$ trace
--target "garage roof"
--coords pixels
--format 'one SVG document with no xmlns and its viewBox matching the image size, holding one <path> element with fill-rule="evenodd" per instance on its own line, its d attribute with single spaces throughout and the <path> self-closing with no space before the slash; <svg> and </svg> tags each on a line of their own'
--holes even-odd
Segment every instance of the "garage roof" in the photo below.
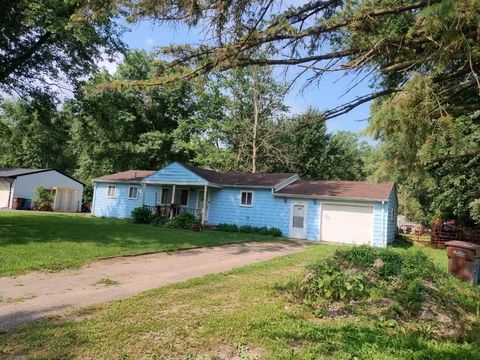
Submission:
<svg viewBox="0 0 480 360">
<path fill-rule="evenodd" d="M 287 186 L 276 192 L 276 194 L 283 195 L 288 195 L 318 198 L 335 198 L 342 199 L 365 200 L 388 200 L 391 192 L 394 186 L 394 182 L 387 182 L 377 183 L 362 181 L 328 181 L 306 180 L 299 180 Z"/>
<path fill-rule="evenodd" d="M 42 172 L 50 170 L 51 169 L 35 169 L 15 168 L 0 168 L 0 177 L 3 177 L 14 178 L 18 176 L 27 175 L 35 173 Z"/>
<path fill-rule="evenodd" d="M 21 176 L 29 175 L 39 173 L 51 171 L 55 171 L 63 175 L 84 186 L 85 186 L 85 184 L 61 171 L 52 168 L 40 169 L 13 168 L 0 168 L 0 178 L 10 178 L 12 179 Z"/>
</svg>

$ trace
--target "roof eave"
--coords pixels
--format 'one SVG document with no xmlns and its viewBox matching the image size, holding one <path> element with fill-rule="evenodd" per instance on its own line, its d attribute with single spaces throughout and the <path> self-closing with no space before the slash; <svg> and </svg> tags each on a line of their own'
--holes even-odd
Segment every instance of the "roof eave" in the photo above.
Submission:
<svg viewBox="0 0 480 360">
<path fill-rule="evenodd" d="M 307 195 L 298 194 L 276 193 L 274 193 L 275 196 L 282 197 L 303 198 L 319 200 L 336 200 L 357 201 L 363 201 L 378 202 L 387 201 L 390 199 L 386 198 L 357 198 L 351 197 L 329 196 Z"/>
</svg>

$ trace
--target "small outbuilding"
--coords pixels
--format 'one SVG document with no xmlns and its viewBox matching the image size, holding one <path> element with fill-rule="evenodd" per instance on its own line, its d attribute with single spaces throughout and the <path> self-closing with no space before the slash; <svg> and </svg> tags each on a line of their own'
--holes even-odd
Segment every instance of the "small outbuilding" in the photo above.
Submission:
<svg viewBox="0 0 480 360">
<path fill-rule="evenodd" d="M 84 187 L 83 183 L 55 169 L 33 169 L 11 168 L 0 168 L 0 209 L 30 209 L 32 206 L 32 201 L 35 197 L 36 190 L 40 186 L 50 190 L 54 200 L 53 207 L 53 211 L 79 212 L 81 208 Z"/>
</svg>

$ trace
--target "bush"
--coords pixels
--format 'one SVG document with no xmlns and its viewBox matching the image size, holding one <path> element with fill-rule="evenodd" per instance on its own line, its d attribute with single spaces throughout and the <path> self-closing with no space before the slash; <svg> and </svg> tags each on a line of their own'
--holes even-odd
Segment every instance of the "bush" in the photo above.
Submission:
<svg viewBox="0 0 480 360">
<path fill-rule="evenodd" d="M 281 237 L 282 233 L 280 229 L 275 227 L 269 228 L 265 226 L 261 227 L 254 227 L 250 225 L 243 225 L 239 227 L 235 224 L 229 224 L 221 223 L 216 226 L 217 230 L 229 232 L 257 233 L 263 235 L 270 235 L 274 237 Z"/>
<path fill-rule="evenodd" d="M 235 224 L 229 224 L 221 223 L 216 226 L 216 227 L 218 230 L 228 232 L 238 232 L 239 230 L 238 226 Z"/>
<path fill-rule="evenodd" d="M 478 225 L 480 225 L 480 199 L 476 199 L 469 204 L 470 212 L 470 216 L 474 222 Z"/>
<path fill-rule="evenodd" d="M 310 266 L 307 271 L 307 274 L 300 288 L 305 299 L 310 302 L 314 302 L 325 299 L 330 300 L 344 300 L 364 297 L 368 294 L 365 276 L 361 272 L 346 271 L 342 271 L 337 261 L 331 258 L 324 262 Z"/>
<path fill-rule="evenodd" d="M 254 233 L 256 229 L 253 226 L 249 225 L 243 225 L 239 227 L 239 231 L 243 233 Z"/>
<path fill-rule="evenodd" d="M 148 208 L 144 207 L 139 207 L 132 210 L 131 215 L 132 222 L 138 224 L 150 224 L 154 218 L 153 214 L 151 212 Z"/>
<path fill-rule="evenodd" d="M 273 236 L 274 237 L 280 237 L 282 236 L 282 232 L 279 228 L 275 227 L 271 227 L 268 231 L 268 234 Z"/>
<path fill-rule="evenodd" d="M 53 209 L 53 202 L 54 200 L 50 190 L 45 188 L 41 186 L 39 186 L 36 190 L 36 195 L 33 201 L 36 210 L 43 211 L 52 211 Z"/>
<path fill-rule="evenodd" d="M 186 212 L 177 217 L 165 223 L 165 227 L 169 228 L 182 229 L 191 229 L 193 225 L 197 223 L 197 219 L 193 214 Z"/>
</svg>

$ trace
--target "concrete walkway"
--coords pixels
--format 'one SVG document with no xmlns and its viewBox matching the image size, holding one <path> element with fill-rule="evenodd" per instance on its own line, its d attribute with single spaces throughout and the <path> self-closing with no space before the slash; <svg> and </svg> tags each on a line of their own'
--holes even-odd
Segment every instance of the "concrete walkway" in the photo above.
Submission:
<svg viewBox="0 0 480 360">
<path fill-rule="evenodd" d="M 126 298 L 146 290 L 208 274 L 226 271 L 236 267 L 261 261 L 303 250 L 305 245 L 297 242 L 265 243 L 256 243 L 252 242 L 169 252 L 131 257 L 121 257 L 93 262 L 79 269 L 62 271 L 54 273 L 34 272 L 14 277 L 0 277 L 0 295 L 3 299 L 0 303 L 0 329 L 6 329 L 33 320 L 52 315 L 60 315 L 71 309 L 117 299 Z M 98 283 L 103 279 L 109 279 L 116 284 Z"/>
</svg>

